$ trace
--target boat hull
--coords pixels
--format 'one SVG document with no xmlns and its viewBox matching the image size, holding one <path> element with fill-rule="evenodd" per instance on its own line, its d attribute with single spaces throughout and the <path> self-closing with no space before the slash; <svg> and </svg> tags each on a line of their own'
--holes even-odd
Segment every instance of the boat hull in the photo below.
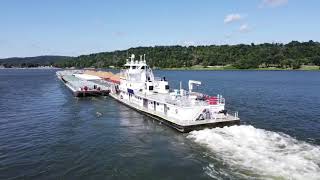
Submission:
<svg viewBox="0 0 320 180">
<path fill-rule="evenodd" d="M 220 128 L 228 126 L 239 125 L 240 125 L 240 120 L 228 121 L 218 122 L 202 124 L 186 126 L 179 125 L 166 120 L 167 119 L 162 118 L 152 114 L 142 111 L 131 106 L 127 105 L 129 107 L 133 108 L 142 113 L 154 119 L 155 119 L 161 123 L 173 128 L 182 133 L 187 133 L 196 130 L 200 130 L 208 128 L 215 128 L 220 127 Z"/>
<path fill-rule="evenodd" d="M 76 97 L 80 97 L 95 96 L 106 96 L 108 95 L 110 91 L 106 90 L 107 91 L 76 91 L 74 92 L 71 90 L 72 91 L 74 96 Z"/>
</svg>

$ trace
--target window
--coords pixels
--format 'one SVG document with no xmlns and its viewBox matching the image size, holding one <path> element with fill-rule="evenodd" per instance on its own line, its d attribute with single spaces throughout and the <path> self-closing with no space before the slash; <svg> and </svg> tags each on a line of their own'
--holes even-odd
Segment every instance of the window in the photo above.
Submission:
<svg viewBox="0 0 320 180">
<path fill-rule="evenodd" d="M 136 66 L 132 66 L 132 69 L 136 69 L 137 67 Z"/>
<path fill-rule="evenodd" d="M 169 89 L 169 85 L 165 85 L 165 89 L 168 90 Z"/>
<path fill-rule="evenodd" d="M 157 106 L 159 106 L 159 103 L 157 103 Z"/>
<path fill-rule="evenodd" d="M 153 86 L 149 86 L 149 90 L 153 90 Z"/>
</svg>

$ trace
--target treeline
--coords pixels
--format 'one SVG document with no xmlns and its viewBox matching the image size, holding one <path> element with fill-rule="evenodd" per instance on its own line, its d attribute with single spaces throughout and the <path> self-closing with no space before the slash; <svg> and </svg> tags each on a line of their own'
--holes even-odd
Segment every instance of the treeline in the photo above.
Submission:
<svg viewBox="0 0 320 180">
<path fill-rule="evenodd" d="M 35 57 L 22 57 L 24 58 L 17 57 L 2 59 L 0 59 L 0 65 L 5 67 L 6 68 L 17 67 L 22 68 L 26 68 L 44 66 L 55 66 L 55 65 L 58 61 L 60 62 L 67 61 L 72 59 L 72 57 L 62 56 L 37 56 Z"/>
<path fill-rule="evenodd" d="M 293 41 L 287 44 L 275 43 L 254 44 L 224 45 L 196 46 L 166 46 L 144 47 L 131 48 L 127 50 L 119 51 L 95 53 L 88 55 L 83 55 L 76 57 L 52 56 L 43 56 L 31 58 L 13 59 L 0 60 L 0 64 L 7 66 L 10 66 L 18 64 L 22 67 L 31 67 L 47 65 L 52 65 L 58 67 L 74 67 L 81 68 L 88 67 L 103 68 L 112 66 L 121 67 L 132 53 L 137 56 L 145 54 L 148 64 L 153 67 L 166 68 L 170 68 L 191 67 L 196 65 L 200 65 L 204 67 L 211 66 L 228 66 L 241 69 L 277 67 L 275 68 L 287 68 L 298 69 L 302 65 L 320 65 L 320 43 L 312 41 L 304 42 Z"/>
<path fill-rule="evenodd" d="M 112 66 L 119 67 L 123 65 L 130 54 L 134 53 L 134 54 L 139 55 L 146 54 L 148 64 L 153 67 L 168 68 L 190 67 L 195 65 L 210 66 L 232 66 L 236 68 L 243 69 L 266 67 L 288 68 L 297 69 L 302 65 L 320 65 L 320 43 L 312 41 L 304 42 L 293 41 L 287 44 L 275 43 L 253 44 L 247 45 L 243 44 L 235 45 L 221 45 L 199 46 L 191 46 L 187 47 L 183 46 L 166 46 L 144 47 L 131 48 L 127 50 L 110 52 L 106 52 L 84 55 L 65 61 L 61 61 L 55 64 L 57 67 L 93 67 L 100 68 Z"/>
</svg>

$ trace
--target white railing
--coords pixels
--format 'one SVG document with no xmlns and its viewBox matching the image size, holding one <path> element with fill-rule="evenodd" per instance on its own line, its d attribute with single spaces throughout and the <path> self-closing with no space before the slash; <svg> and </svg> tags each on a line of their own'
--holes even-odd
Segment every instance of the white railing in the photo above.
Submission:
<svg viewBox="0 0 320 180">
<path fill-rule="evenodd" d="M 235 112 L 229 111 L 227 114 L 228 117 L 231 118 L 233 119 L 231 120 L 235 120 L 239 119 L 238 111 L 233 111 Z"/>
</svg>

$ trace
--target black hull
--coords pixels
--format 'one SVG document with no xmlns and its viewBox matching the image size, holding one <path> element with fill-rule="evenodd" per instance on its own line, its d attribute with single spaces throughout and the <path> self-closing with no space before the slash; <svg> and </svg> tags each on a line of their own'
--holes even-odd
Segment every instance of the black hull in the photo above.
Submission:
<svg viewBox="0 0 320 180">
<path fill-rule="evenodd" d="M 129 105 L 116 98 L 113 98 L 122 104 L 126 105 L 126 106 L 135 110 L 160 122 L 161 123 L 173 128 L 182 133 L 187 133 L 194 130 L 201 130 L 207 128 L 225 127 L 226 126 L 240 125 L 240 120 L 227 121 L 221 122 L 210 123 L 204 124 L 194 125 L 186 126 L 182 126 L 171 122 L 158 116 L 148 113 L 139 109 Z"/>
<path fill-rule="evenodd" d="M 77 97 L 81 97 L 94 96 L 106 96 L 108 95 L 110 91 L 77 91 L 72 93 L 75 95 L 73 96 Z"/>
</svg>

